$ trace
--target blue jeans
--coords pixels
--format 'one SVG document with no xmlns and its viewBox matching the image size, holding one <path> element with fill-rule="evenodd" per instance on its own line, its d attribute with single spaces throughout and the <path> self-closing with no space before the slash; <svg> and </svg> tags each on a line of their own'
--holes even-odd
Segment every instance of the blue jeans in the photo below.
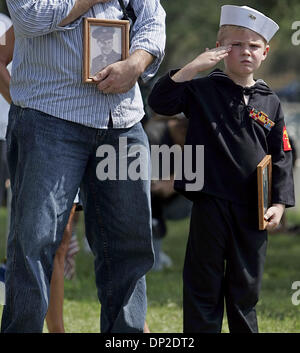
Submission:
<svg viewBox="0 0 300 353">
<path fill-rule="evenodd" d="M 113 146 L 118 155 L 119 137 L 127 137 L 127 147 L 137 144 L 145 146 L 149 152 L 148 140 L 140 123 L 128 129 L 95 129 L 59 119 L 35 110 L 11 106 L 7 136 L 8 160 L 13 195 L 12 200 L 11 227 L 8 241 L 6 283 L 6 304 L 3 311 L 1 332 L 42 332 L 44 320 L 47 311 L 49 299 L 49 283 L 51 278 L 54 255 L 60 243 L 77 190 L 80 185 L 85 215 L 86 235 L 95 258 L 95 271 L 98 296 L 101 303 L 101 332 L 142 332 L 146 313 L 146 295 L 145 274 L 153 266 L 153 256 L 151 235 L 150 177 L 146 180 L 112 180 L 100 181 L 96 175 L 96 169 L 101 158 L 95 156 L 98 146 L 107 145 Z M 118 157 L 115 165 L 118 170 Z"/>
</svg>

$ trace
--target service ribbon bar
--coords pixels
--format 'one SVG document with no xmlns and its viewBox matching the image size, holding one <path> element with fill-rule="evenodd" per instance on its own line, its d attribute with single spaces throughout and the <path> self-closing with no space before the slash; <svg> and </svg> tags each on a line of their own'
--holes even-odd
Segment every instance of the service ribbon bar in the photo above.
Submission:
<svg viewBox="0 0 300 353">
<path fill-rule="evenodd" d="M 268 118 L 268 115 L 261 111 L 259 111 L 254 108 L 252 108 L 249 114 L 250 117 L 256 121 L 261 125 L 267 129 L 267 130 L 271 130 L 271 129 L 275 124 L 273 121 Z"/>
</svg>

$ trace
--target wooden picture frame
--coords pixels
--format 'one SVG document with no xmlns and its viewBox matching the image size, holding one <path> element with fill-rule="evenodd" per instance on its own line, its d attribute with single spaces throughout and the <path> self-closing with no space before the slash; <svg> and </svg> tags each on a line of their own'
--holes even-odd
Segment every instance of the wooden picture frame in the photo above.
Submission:
<svg viewBox="0 0 300 353">
<path fill-rule="evenodd" d="M 266 155 L 263 159 L 257 166 L 257 170 L 258 202 L 258 210 L 259 226 L 259 230 L 265 230 L 268 223 L 264 218 L 264 216 L 267 210 L 271 205 L 271 200 L 272 194 L 271 196 L 272 182 L 272 160 L 271 155 Z"/>
<path fill-rule="evenodd" d="M 128 20 L 111 20 L 92 18 L 85 18 L 83 24 L 83 83 L 91 83 L 95 82 L 92 78 L 96 73 L 100 71 L 105 67 L 115 62 L 128 58 L 129 54 L 129 29 L 130 25 Z"/>
</svg>

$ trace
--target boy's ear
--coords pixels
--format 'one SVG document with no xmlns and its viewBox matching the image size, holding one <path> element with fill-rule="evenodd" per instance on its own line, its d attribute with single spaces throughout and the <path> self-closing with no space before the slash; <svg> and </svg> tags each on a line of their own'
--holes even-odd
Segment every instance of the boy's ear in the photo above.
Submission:
<svg viewBox="0 0 300 353">
<path fill-rule="evenodd" d="M 269 44 L 268 46 L 267 44 L 263 54 L 263 61 L 267 56 L 269 52 L 270 48 Z"/>
<path fill-rule="evenodd" d="M 216 47 L 220 47 L 221 46 L 219 41 L 216 42 Z"/>
</svg>

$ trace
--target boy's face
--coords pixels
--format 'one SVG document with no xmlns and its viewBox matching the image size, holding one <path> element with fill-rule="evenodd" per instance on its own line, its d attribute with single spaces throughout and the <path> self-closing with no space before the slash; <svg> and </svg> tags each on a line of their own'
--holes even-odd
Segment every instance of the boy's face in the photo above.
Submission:
<svg viewBox="0 0 300 353">
<path fill-rule="evenodd" d="M 270 47 L 266 44 L 261 36 L 249 29 L 245 28 L 228 28 L 226 34 L 220 45 L 231 45 L 232 48 L 228 55 L 224 60 L 226 72 L 235 76 L 241 77 L 250 76 L 259 68 L 262 62 L 266 57 Z M 219 46 L 220 42 L 217 42 L 217 46 Z"/>
</svg>

